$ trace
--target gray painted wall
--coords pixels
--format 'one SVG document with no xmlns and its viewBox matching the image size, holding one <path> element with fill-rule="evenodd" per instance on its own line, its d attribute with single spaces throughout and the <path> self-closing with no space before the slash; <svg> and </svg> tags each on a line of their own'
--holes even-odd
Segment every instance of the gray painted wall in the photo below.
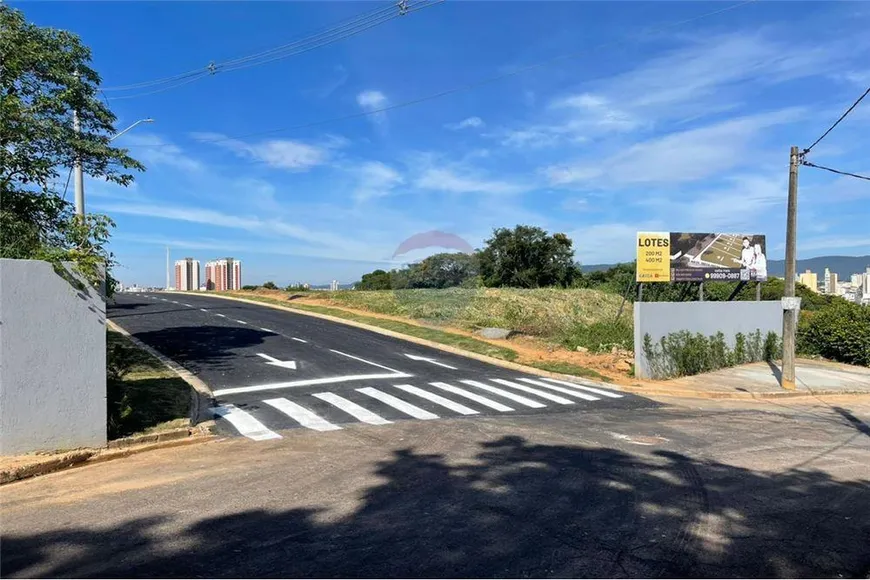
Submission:
<svg viewBox="0 0 870 580">
<path fill-rule="evenodd" d="M 740 301 L 736 302 L 634 302 L 634 333 L 635 371 L 637 378 L 650 378 L 650 368 L 643 351 L 643 338 L 647 332 L 654 343 L 670 333 L 684 330 L 709 336 L 721 331 L 725 336 L 729 346 L 733 347 L 734 339 L 737 333 L 750 334 L 759 329 L 764 337 L 771 330 L 781 337 L 783 313 L 781 301 Z"/>
<path fill-rule="evenodd" d="M 54 270 L 51 264 L 42 261 L 0 259 L 0 455 L 28 453 L 32 451 L 101 446 L 106 445 L 106 347 L 105 304 L 98 292 L 84 282 L 84 289 L 77 289 Z M 64 276 L 81 280 L 68 268 Z"/>
</svg>

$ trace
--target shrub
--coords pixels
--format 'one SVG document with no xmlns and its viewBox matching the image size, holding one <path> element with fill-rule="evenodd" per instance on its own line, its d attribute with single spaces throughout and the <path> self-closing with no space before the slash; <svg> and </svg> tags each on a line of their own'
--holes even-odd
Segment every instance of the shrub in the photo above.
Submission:
<svg viewBox="0 0 870 580">
<path fill-rule="evenodd" d="M 624 350 L 633 350 L 633 329 L 630 323 L 622 322 L 596 322 L 588 324 L 577 324 L 563 341 L 564 346 L 572 350 L 581 347 L 587 348 L 592 352 L 602 352 L 609 351 L 614 346 Z"/>
<path fill-rule="evenodd" d="M 643 351 L 648 363 L 652 378 L 661 379 L 695 375 L 731 366 L 763 360 L 774 360 L 781 351 L 781 341 L 775 333 L 770 332 L 763 338 L 759 329 L 747 337 L 741 333 L 735 334 L 734 349 L 729 348 L 722 332 L 706 338 L 703 334 L 686 331 L 671 333 L 654 343 L 648 333 L 643 336 Z"/>
<path fill-rule="evenodd" d="M 800 354 L 817 355 L 840 362 L 865 366 L 870 366 L 870 307 L 844 301 L 838 301 L 811 313 L 802 313 L 798 328 L 797 347 Z"/>
</svg>

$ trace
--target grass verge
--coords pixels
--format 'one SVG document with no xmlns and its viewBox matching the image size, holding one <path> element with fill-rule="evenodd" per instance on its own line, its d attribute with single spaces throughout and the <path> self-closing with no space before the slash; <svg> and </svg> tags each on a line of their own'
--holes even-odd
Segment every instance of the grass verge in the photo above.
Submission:
<svg viewBox="0 0 870 580">
<path fill-rule="evenodd" d="M 108 438 L 111 440 L 136 434 L 151 433 L 188 426 L 191 400 L 190 386 L 159 360 L 141 349 L 121 333 L 107 330 L 107 410 Z"/>
<path fill-rule="evenodd" d="M 522 364 L 547 371 L 562 374 L 588 378 L 602 382 L 612 382 L 610 378 L 603 375 L 594 370 L 578 365 L 571 363 L 559 361 L 524 361 Z"/>
</svg>

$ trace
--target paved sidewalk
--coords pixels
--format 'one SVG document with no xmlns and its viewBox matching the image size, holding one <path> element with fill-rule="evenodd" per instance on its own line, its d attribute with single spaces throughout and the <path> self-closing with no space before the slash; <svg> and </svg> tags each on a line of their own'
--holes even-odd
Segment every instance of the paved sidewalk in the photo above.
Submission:
<svg viewBox="0 0 870 580">
<path fill-rule="evenodd" d="M 710 373 L 665 381 L 646 381 L 634 388 L 633 392 L 653 394 L 693 394 L 715 398 L 760 398 L 822 394 L 830 395 L 855 394 L 870 394 L 870 368 L 804 359 L 798 359 L 796 367 L 796 379 L 797 387 L 795 391 L 786 391 L 780 387 L 781 370 L 779 365 L 763 362 L 724 369 Z"/>
</svg>

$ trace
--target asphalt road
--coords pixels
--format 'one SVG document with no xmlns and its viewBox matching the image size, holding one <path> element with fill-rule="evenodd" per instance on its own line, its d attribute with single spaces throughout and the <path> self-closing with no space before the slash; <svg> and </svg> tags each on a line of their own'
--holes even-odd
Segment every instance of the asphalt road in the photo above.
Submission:
<svg viewBox="0 0 870 580">
<path fill-rule="evenodd" d="M 229 577 L 395 578 L 480 577 L 738 577 L 781 577 L 866 578 L 870 566 L 870 403 L 824 400 L 802 408 L 793 401 L 729 404 L 713 401 L 670 404 L 635 412 L 619 408 L 527 415 L 512 414 L 440 421 L 404 421 L 382 426 L 352 424 L 339 431 L 292 430 L 281 439 L 260 442 L 237 437 L 199 445 L 150 452 L 4 486 L 0 495 L 0 575 L 4 578 L 49 577 Z"/>
<path fill-rule="evenodd" d="M 506 414 L 532 415 L 576 411 L 595 413 L 614 408 L 630 412 L 655 407 L 655 402 L 582 380 L 563 382 L 517 372 L 343 324 L 262 306 L 193 294 L 154 293 L 132 294 L 118 293 L 115 304 L 108 307 L 107 316 L 136 337 L 194 373 L 211 388 L 216 398 L 214 409 L 218 430 L 228 435 L 242 435 L 258 441 L 280 438 L 283 430 L 301 427 L 322 432 L 336 430 L 354 422 L 381 425 L 407 420 L 428 421 L 462 417 L 472 421 L 484 416 Z"/>
</svg>

